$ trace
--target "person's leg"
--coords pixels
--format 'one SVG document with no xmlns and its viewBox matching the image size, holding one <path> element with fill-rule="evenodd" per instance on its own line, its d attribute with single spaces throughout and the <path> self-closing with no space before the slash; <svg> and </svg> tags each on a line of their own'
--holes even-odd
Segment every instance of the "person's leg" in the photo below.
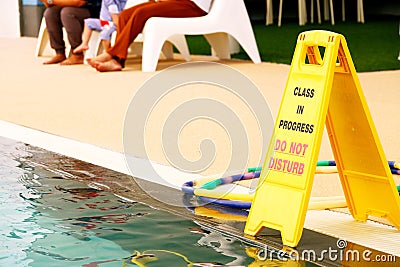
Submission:
<svg viewBox="0 0 400 267">
<path fill-rule="evenodd" d="M 60 15 L 61 7 L 57 6 L 53 6 L 45 9 L 44 16 L 46 23 L 46 29 L 48 33 L 50 42 L 50 46 L 56 51 L 56 55 L 49 60 L 44 62 L 44 64 L 54 64 L 59 63 L 66 59 L 65 52 L 65 43 L 64 43 L 62 27 Z"/>
<path fill-rule="evenodd" d="M 81 53 L 89 49 L 89 46 L 88 46 L 91 35 L 93 30 L 99 30 L 101 29 L 99 19 L 88 18 L 90 19 L 84 19 L 84 28 L 82 36 L 82 42 L 78 47 L 73 50 L 73 53 L 78 54 L 76 53 Z"/>
<path fill-rule="evenodd" d="M 104 51 L 108 50 L 110 48 L 111 44 L 110 40 L 103 40 L 101 41 L 102 45 Z"/>
<path fill-rule="evenodd" d="M 119 16 L 118 19 L 118 26 L 117 33 L 125 27 L 129 20 L 131 16 L 134 11 L 135 10 L 144 6 L 148 5 L 152 5 L 153 3 L 152 1 L 148 1 L 131 7 L 123 10 L 121 11 Z M 121 13 L 124 13 L 123 17 L 122 15 L 121 17 Z"/>
<path fill-rule="evenodd" d="M 124 62 L 127 56 L 127 52 L 130 45 L 132 43 L 139 33 L 141 33 L 147 20 L 152 17 L 196 17 L 205 15 L 205 12 L 190 0 L 171 0 L 169 1 L 152 3 L 135 8 L 134 7 L 121 12 L 120 16 L 126 24 L 118 30 L 114 46 L 107 50 L 107 54 L 112 57 L 112 60 L 120 64 L 121 68 L 124 67 Z M 99 63 L 95 66 L 97 70 L 104 71 L 111 71 L 116 68 L 115 62 L 112 64 L 107 64 L 112 66 L 111 70 L 107 70 L 107 66 L 103 66 Z M 129 20 L 125 18 L 129 16 Z"/>
<path fill-rule="evenodd" d="M 66 30 L 68 35 L 68 39 L 71 46 L 71 50 L 74 51 L 82 42 L 82 34 L 84 26 L 84 20 L 90 16 L 90 12 L 87 8 L 71 7 L 64 7 L 61 11 L 61 20 L 62 24 Z M 83 64 L 84 56 L 82 52 L 80 53 L 74 53 L 66 60 L 61 63 L 62 65 Z"/>
<path fill-rule="evenodd" d="M 116 26 L 111 22 L 109 22 L 110 24 L 103 26 L 101 31 L 100 33 L 100 37 L 102 44 L 103 50 L 106 51 L 110 48 L 111 44 L 111 38 L 112 34 L 116 31 Z"/>
</svg>

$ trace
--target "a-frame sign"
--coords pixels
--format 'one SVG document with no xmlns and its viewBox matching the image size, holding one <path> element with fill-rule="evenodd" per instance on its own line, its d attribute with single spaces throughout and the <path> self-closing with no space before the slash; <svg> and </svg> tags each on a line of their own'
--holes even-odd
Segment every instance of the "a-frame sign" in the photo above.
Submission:
<svg viewBox="0 0 400 267">
<path fill-rule="evenodd" d="M 337 33 L 316 30 L 304 32 L 299 35 L 283 97 L 261 176 L 244 230 L 245 234 L 254 236 L 264 227 L 280 230 L 284 245 L 296 247 L 301 237 L 310 196 L 324 127 L 326 125 L 341 182 L 350 212 L 356 220 L 365 221 L 369 215 L 385 217 L 399 229 L 400 225 L 400 199 L 390 170 L 367 105 L 344 37 Z"/>
</svg>

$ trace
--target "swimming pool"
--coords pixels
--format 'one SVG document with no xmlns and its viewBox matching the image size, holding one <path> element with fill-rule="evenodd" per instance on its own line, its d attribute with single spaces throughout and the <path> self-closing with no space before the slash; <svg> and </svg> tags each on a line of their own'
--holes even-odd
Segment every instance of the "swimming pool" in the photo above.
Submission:
<svg viewBox="0 0 400 267">
<path fill-rule="evenodd" d="M 46 157 L 59 162 L 61 157 L 9 139 L 0 138 L 0 213 L 3 218 L 0 222 L 0 266 L 83 266 L 87 267 L 104 266 L 189 266 L 258 266 L 257 249 L 235 239 L 207 229 L 188 219 L 123 198 L 118 197 L 111 192 L 95 186 L 101 184 L 94 182 L 102 178 L 92 177 L 92 186 L 74 179 L 67 179 L 69 174 L 53 166 L 48 166 L 39 161 L 32 161 L 33 155 L 47 153 Z M 94 176 L 90 170 L 70 166 L 73 171 L 88 176 Z M 262 261 L 267 266 L 284 266 L 288 261 Z M 296 266 L 305 266 L 304 263 L 290 262 Z M 68 166 L 68 160 L 60 163 Z"/>
</svg>

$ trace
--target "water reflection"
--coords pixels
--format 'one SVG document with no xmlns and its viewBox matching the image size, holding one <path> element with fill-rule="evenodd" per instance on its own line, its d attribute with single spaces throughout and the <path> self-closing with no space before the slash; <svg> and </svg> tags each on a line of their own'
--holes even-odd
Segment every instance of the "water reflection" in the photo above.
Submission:
<svg viewBox="0 0 400 267">
<path fill-rule="evenodd" d="M 202 228 L 191 221 L 146 206 L 136 202 L 118 198 L 101 186 L 93 188 L 77 181 L 68 179 L 68 174 L 37 163 L 32 165 L 29 159 L 32 153 L 44 153 L 44 152 L 16 142 L 0 139 L 0 209 L 4 219 L 0 221 L 1 232 L 0 239 L 0 266 L 83 266 L 87 267 L 104 266 L 224 266 L 267 266 L 265 262 L 260 265 L 249 251 L 250 248 L 239 241 Z M 80 170 L 70 162 L 65 161 L 75 172 L 90 176 L 97 182 L 110 177 L 99 177 L 86 170 Z"/>
</svg>

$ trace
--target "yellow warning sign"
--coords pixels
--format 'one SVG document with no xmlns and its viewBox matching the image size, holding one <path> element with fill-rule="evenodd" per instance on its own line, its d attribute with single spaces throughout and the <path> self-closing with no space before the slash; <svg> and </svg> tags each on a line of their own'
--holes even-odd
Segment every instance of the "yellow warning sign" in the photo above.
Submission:
<svg viewBox="0 0 400 267">
<path fill-rule="evenodd" d="M 245 227 L 245 234 L 254 236 L 264 227 L 280 230 L 284 245 L 295 247 L 300 240 L 302 233 L 325 124 L 327 129 L 347 203 L 354 218 L 364 222 L 369 215 L 387 217 L 396 227 L 400 229 L 400 200 L 389 168 L 367 105 L 344 37 L 337 33 L 316 30 L 304 32 L 299 35 L 283 97 L 261 176 Z M 369 197 L 373 191 L 377 198 Z"/>
</svg>

